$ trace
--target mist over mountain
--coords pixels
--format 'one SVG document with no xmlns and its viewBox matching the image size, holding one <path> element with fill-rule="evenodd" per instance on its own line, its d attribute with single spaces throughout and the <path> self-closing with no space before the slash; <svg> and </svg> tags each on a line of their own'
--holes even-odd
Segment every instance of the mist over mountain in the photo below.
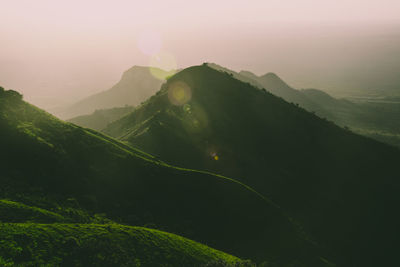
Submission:
<svg viewBox="0 0 400 267">
<path fill-rule="evenodd" d="M 262 88 L 257 88 L 248 83 L 235 79 L 235 74 L 218 71 L 204 64 L 186 69 L 171 77 L 156 94 L 130 114 L 108 125 L 104 132 L 169 162 L 181 166 L 212 171 L 236 178 L 275 201 L 296 220 L 319 244 L 330 249 L 338 258 L 337 263 L 344 266 L 358 264 L 363 266 L 390 265 L 396 261 L 395 241 L 398 237 L 397 225 L 400 218 L 393 211 L 399 201 L 397 192 L 399 187 L 397 164 L 400 159 L 400 150 L 353 133 L 281 99 Z M 285 85 L 274 75 L 269 74 L 263 78 L 275 81 L 277 85 Z"/>
<path fill-rule="evenodd" d="M 91 113 L 98 109 L 106 109 L 128 105 L 137 105 L 155 93 L 163 82 L 164 82 L 166 77 L 174 73 L 174 71 L 166 71 L 152 67 L 134 66 L 123 73 L 120 81 L 108 90 L 90 96 L 62 110 L 56 112 L 56 114 L 62 118 L 70 119 L 79 115 L 86 115 Z"/>
</svg>

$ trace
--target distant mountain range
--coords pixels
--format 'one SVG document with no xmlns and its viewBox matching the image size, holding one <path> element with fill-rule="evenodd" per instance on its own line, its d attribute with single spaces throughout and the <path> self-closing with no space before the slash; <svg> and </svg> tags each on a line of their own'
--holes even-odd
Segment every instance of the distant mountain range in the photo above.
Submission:
<svg viewBox="0 0 400 267">
<path fill-rule="evenodd" d="M 253 85 L 259 88 L 263 88 L 291 103 L 295 103 L 311 112 L 315 112 L 318 116 L 331 120 L 340 126 L 348 128 L 357 133 L 368 136 L 383 142 L 400 147 L 400 102 L 393 98 L 380 101 L 350 101 L 343 99 L 337 99 L 318 89 L 308 89 L 296 90 L 287 84 L 274 73 L 268 73 L 262 76 L 258 76 L 249 71 L 236 72 L 213 63 L 208 63 L 208 66 L 221 71 L 229 73 L 235 78 Z M 136 66 L 125 72 L 120 82 L 111 89 L 102 93 L 94 95 L 64 110 L 62 117 L 70 118 L 70 121 L 84 127 L 88 127 L 97 130 L 102 130 L 109 123 L 125 115 L 122 107 L 126 105 L 138 105 L 156 92 L 164 81 L 157 80 L 151 73 L 149 68 Z M 162 77 L 168 77 L 169 72 L 157 69 Z M 80 116 L 71 118 L 72 114 Z M 100 110 L 91 115 L 94 110 Z M 120 108 L 118 112 L 115 108 Z M 67 112 L 71 115 L 66 116 Z"/>
<path fill-rule="evenodd" d="M 375 266 L 384 261 L 388 265 L 396 261 L 394 240 L 398 237 L 397 225 L 400 218 L 396 213 L 386 211 L 395 210 L 400 200 L 397 193 L 400 188 L 397 165 L 400 160 L 400 150 L 355 134 L 271 94 L 267 90 L 255 87 L 249 83 L 235 79 L 235 74 L 219 71 L 206 64 L 185 69 L 167 80 L 159 92 L 131 113 L 107 126 L 103 132 L 175 165 L 212 171 L 236 178 L 277 202 L 318 242 L 340 256 L 339 264 Z M 325 99 L 327 95 L 307 89 L 299 94 Z M 266 75 L 280 83 L 275 75 Z"/>
<path fill-rule="evenodd" d="M 116 224 L 147 226 L 179 234 L 240 257 L 285 266 L 330 266 L 323 248 L 313 242 L 303 230 L 275 204 L 249 187 L 235 180 L 206 172 L 173 167 L 144 152 L 130 147 L 103 134 L 62 121 L 23 101 L 21 95 L 14 91 L 5 91 L 0 89 L 0 159 L 1 165 L 0 180 L 2 184 L 0 191 L 0 237 L 9 243 L 0 243 L 0 264 L 12 264 L 39 265 L 43 263 L 54 264 L 93 266 L 107 264 L 114 266 L 141 264 L 145 266 L 217 266 L 240 263 L 238 258 L 209 248 L 181 237 L 145 228 L 135 228 Z M 251 266 L 238 264 L 233 266 Z"/>
<path fill-rule="evenodd" d="M 163 82 L 165 82 L 165 78 L 173 74 L 175 71 L 165 71 L 157 68 L 138 66 L 134 66 L 123 73 L 121 80 L 118 83 L 108 90 L 92 95 L 64 109 L 58 110 L 55 115 L 65 119 L 69 119 L 77 116 L 90 114 L 96 110 L 102 109 L 106 109 L 128 105 L 135 106 L 139 104 L 155 93 Z M 154 75 L 155 71 L 158 75 Z"/>
</svg>

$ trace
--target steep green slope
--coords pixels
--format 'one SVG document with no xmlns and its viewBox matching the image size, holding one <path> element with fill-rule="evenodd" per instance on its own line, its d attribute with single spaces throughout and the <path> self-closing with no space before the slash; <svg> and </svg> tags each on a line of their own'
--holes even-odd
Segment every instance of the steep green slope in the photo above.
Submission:
<svg viewBox="0 0 400 267">
<path fill-rule="evenodd" d="M 133 225 L 149 225 L 170 232 L 176 233 L 238 256 L 262 261 L 267 260 L 282 265 L 299 262 L 306 266 L 321 266 L 320 253 L 311 242 L 305 241 L 306 237 L 278 207 L 248 187 L 234 180 L 204 172 L 175 168 L 156 160 L 152 156 L 131 148 L 106 136 L 62 121 L 22 101 L 19 94 L 12 91 L 0 92 L 0 157 L 1 167 L 0 180 L 2 184 L 0 197 L 12 200 L 20 200 L 27 205 L 42 207 L 49 207 L 50 211 L 56 210 L 71 198 L 76 199 L 76 205 L 93 213 L 105 213 L 109 218 L 122 223 Z"/>
<path fill-rule="evenodd" d="M 102 225 L 98 224 L 46 224 L 24 223 L 0 223 L 0 265 L 6 266 L 131 266 L 204 266 L 213 262 L 222 262 L 229 266 L 246 266 L 244 262 L 235 257 L 182 237 L 172 234 L 147 228 L 126 226 L 115 224 Z"/>
<path fill-rule="evenodd" d="M 258 76 L 248 71 L 241 71 L 238 73 L 214 64 L 209 64 L 210 67 L 232 74 L 235 78 L 253 85 L 259 88 L 263 88 L 275 95 L 281 97 L 288 102 L 294 103 L 307 110 L 315 113 L 319 116 L 330 120 L 343 127 L 349 127 L 354 131 L 392 145 L 399 146 L 400 139 L 397 137 L 400 133 L 400 104 L 392 101 L 386 101 L 379 104 L 375 103 L 351 102 L 344 99 L 337 99 L 322 91 L 317 89 L 307 89 L 297 90 L 292 88 L 274 73 L 268 73 L 262 76 Z"/>
<path fill-rule="evenodd" d="M 267 92 L 235 79 L 230 75 L 202 65 L 186 69 L 170 78 L 160 91 L 132 113 L 109 125 L 104 131 L 109 134 L 177 165 L 214 171 L 239 179 L 277 202 L 296 219 L 317 241 L 333 250 L 340 259 L 342 264 L 367 266 L 392 265 L 397 261 L 395 240 L 399 237 L 398 225 L 400 218 L 394 211 L 400 202 L 398 194 L 400 187 L 398 164 L 400 157 L 399 150 L 347 131 Z"/>
<path fill-rule="evenodd" d="M 99 109 L 105 109 L 130 105 L 136 106 L 156 92 L 167 76 L 172 75 L 175 71 L 166 71 L 155 68 L 140 66 L 134 66 L 123 73 L 120 81 L 108 90 L 90 96 L 57 113 L 57 116 L 68 119 L 81 115 L 89 114 Z M 155 72 L 158 75 L 154 75 Z"/>
<path fill-rule="evenodd" d="M 134 107 L 130 106 L 123 107 L 118 107 L 109 109 L 105 109 L 97 110 L 91 114 L 79 116 L 70 119 L 67 121 L 73 123 L 82 127 L 89 128 L 99 131 L 103 129 L 110 123 L 126 115 L 134 110 Z"/>
</svg>

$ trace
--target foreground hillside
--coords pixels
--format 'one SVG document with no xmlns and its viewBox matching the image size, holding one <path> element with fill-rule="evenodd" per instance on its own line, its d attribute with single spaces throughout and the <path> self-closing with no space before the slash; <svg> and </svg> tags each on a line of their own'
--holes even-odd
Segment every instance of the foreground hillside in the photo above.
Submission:
<svg viewBox="0 0 400 267">
<path fill-rule="evenodd" d="M 186 167 L 210 170 L 239 179 L 277 202 L 293 217 L 321 244 L 331 249 L 341 259 L 340 264 L 374 266 L 384 263 L 389 266 L 397 262 L 395 241 L 399 236 L 398 224 L 400 219 L 394 211 L 400 202 L 399 196 L 400 184 L 397 165 L 400 160 L 400 150 L 352 133 L 312 114 L 267 92 L 235 79 L 231 74 L 221 72 L 204 65 L 186 69 L 171 77 L 158 93 L 132 113 L 109 125 L 104 131 L 109 134 L 169 162 Z"/>
<path fill-rule="evenodd" d="M 210 266 L 214 263 L 220 262 L 230 266 L 245 266 L 245 262 L 237 258 L 182 237 L 172 234 L 146 228 L 125 226 L 114 224 L 101 225 L 97 224 L 48 224 L 26 223 L 1 223 L 0 234 L 0 266 L 7 266 L 127 266 Z"/>
<path fill-rule="evenodd" d="M 0 198 L 0 266 L 141 266 L 214 266 L 213 264 L 219 262 L 231 266 L 252 266 L 250 262 L 242 260 L 198 243 L 176 235 L 156 230 L 140 227 L 134 227 L 119 225 L 99 214 L 91 215 L 77 206 L 75 201 L 75 208 L 69 205 L 59 206 L 52 211 Z"/>
<path fill-rule="evenodd" d="M 0 196 L 5 199 L 52 212 L 61 210 L 62 216 L 84 220 L 85 215 L 78 210 L 87 210 L 89 214 L 105 213 L 108 218 L 121 223 L 132 225 L 147 225 L 187 237 L 240 257 L 275 263 L 284 266 L 297 262 L 299 266 L 323 266 L 325 261 L 321 257 L 323 253 L 315 244 L 308 241 L 309 237 L 283 213 L 280 208 L 248 187 L 232 179 L 203 172 L 172 167 L 147 154 L 93 131 L 84 129 L 69 123 L 65 123 L 38 109 L 24 102 L 19 94 L 13 91 L 0 91 L 0 144 L 1 180 Z M 41 211 L 27 209 L 34 215 Z M 25 211 L 26 207 L 22 205 L 21 209 Z"/>
</svg>

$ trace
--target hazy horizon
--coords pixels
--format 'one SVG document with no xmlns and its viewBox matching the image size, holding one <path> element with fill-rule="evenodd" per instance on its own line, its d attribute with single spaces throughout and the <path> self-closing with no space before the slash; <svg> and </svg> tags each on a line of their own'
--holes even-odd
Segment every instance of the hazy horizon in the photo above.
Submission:
<svg viewBox="0 0 400 267">
<path fill-rule="evenodd" d="M 4 0 L 0 12 L 3 22 L 0 26 L 1 45 L 0 56 L 0 86 L 21 91 L 27 100 L 44 107 L 67 104 L 89 95 L 109 88 L 118 81 L 124 71 L 135 65 L 154 65 L 165 68 L 182 68 L 207 62 L 213 62 L 235 70 L 249 70 L 259 75 L 268 72 L 275 72 L 291 85 L 297 88 L 316 87 L 330 92 L 363 89 L 398 88 L 400 63 L 400 17 L 397 13 L 400 8 L 400 3 L 396 1 L 361 1 L 357 0 L 329 2 L 315 1 L 254 1 L 246 2 L 240 1 L 198 2 L 178 1 L 137 3 L 133 1 L 20 1 Z M 160 58 L 167 61 L 157 62 L 153 58 Z"/>
</svg>

